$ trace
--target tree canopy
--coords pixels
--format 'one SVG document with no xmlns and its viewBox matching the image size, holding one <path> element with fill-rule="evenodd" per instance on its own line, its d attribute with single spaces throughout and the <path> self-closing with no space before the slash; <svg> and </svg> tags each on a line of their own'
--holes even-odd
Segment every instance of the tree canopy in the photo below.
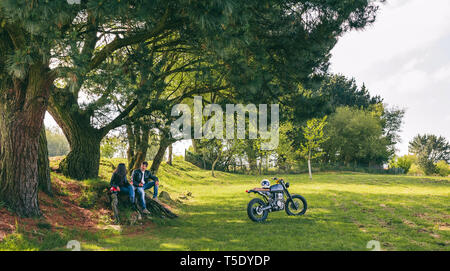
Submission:
<svg viewBox="0 0 450 271">
<path fill-rule="evenodd" d="M 112 129 L 131 121 L 129 115 L 148 108 L 148 104 L 142 105 L 131 96 L 154 90 L 152 69 L 155 65 L 169 66 L 162 56 L 139 74 L 135 74 L 138 87 L 124 87 L 119 82 L 132 78 L 127 70 L 137 71 L 139 66 L 134 60 L 144 55 L 151 56 L 152 50 L 191 55 L 190 59 L 212 69 L 202 69 L 215 77 L 222 76 L 230 90 L 241 100 L 268 101 L 296 88 L 298 84 L 326 71 L 331 50 L 341 34 L 348 30 L 361 28 L 374 21 L 379 1 L 355 0 L 330 1 L 308 0 L 291 1 L 255 0 L 242 1 L 226 0 L 189 1 L 185 0 L 169 1 L 105 1 L 101 0 L 61 1 L 48 1 L 6 0 L 0 2 L 0 106 L 2 113 L 0 120 L 0 194 L 3 200 L 23 216 L 40 215 L 37 199 L 37 167 L 38 143 L 45 111 L 49 111 L 62 129 L 72 149 L 61 166 L 65 174 L 78 179 L 97 176 L 101 139 Z M 176 68 L 184 67 L 181 58 L 177 57 Z M 123 101 L 122 106 L 112 105 L 114 98 Z"/>
</svg>

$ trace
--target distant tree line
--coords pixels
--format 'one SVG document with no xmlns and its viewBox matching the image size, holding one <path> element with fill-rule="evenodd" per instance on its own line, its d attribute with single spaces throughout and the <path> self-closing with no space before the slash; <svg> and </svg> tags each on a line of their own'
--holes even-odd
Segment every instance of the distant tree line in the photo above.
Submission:
<svg viewBox="0 0 450 271">
<path fill-rule="evenodd" d="M 259 147 L 262 139 L 246 140 L 193 140 L 193 147 L 190 151 L 187 159 L 194 161 L 200 166 L 210 169 L 218 168 L 228 171 L 236 171 L 254 173 L 268 172 L 270 168 L 286 172 L 302 170 L 307 166 L 311 172 L 311 162 L 316 167 L 329 167 L 335 165 L 347 167 L 361 167 L 382 169 L 395 154 L 395 146 L 400 140 L 399 135 L 405 110 L 387 106 L 379 96 L 372 97 L 365 85 L 358 87 L 354 79 L 349 79 L 341 75 L 327 75 L 314 84 L 306 86 L 299 85 L 297 94 L 280 97 L 281 104 L 287 105 L 281 113 L 280 134 L 280 140 L 278 148 L 272 151 L 261 151 Z"/>
<path fill-rule="evenodd" d="M 57 129 L 53 128 L 46 128 L 45 131 L 47 140 L 48 156 L 50 157 L 67 155 L 67 154 L 70 150 L 69 144 L 68 144 L 67 140 L 62 132 Z"/>
<path fill-rule="evenodd" d="M 428 134 L 420 135 L 420 133 L 409 142 L 409 152 L 410 154 L 399 157 L 394 157 L 390 163 L 390 167 L 396 167 L 403 168 L 405 172 L 414 175 L 431 175 L 450 176 L 450 143 L 445 137 Z"/>
</svg>

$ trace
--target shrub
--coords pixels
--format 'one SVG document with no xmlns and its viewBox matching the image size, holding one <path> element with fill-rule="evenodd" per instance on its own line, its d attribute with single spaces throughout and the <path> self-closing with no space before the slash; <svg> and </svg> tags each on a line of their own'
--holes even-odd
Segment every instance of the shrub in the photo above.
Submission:
<svg viewBox="0 0 450 271">
<path fill-rule="evenodd" d="M 436 168 L 436 166 L 432 160 L 428 159 L 428 157 L 421 155 L 420 155 L 417 162 L 419 166 L 423 171 L 425 174 L 426 175 L 432 175 L 437 173 Z"/>
<path fill-rule="evenodd" d="M 450 175 L 450 165 L 445 161 L 442 160 L 437 163 L 436 164 L 436 170 L 439 175 L 445 177 Z"/>
<path fill-rule="evenodd" d="M 405 156 L 398 157 L 394 157 L 394 159 L 390 162 L 389 167 L 392 168 L 399 168 L 403 169 L 405 173 L 408 173 L 413 163 L 417 162 L 417 159 L 415 155 L 403 155 Z"/>
<path fill-rule="evenodd" d="M 415 163 L 413 163 L 410 168 L 408 172 L 408 175 L 419 176 L 425 175 L 424 171 Z"/>
</svg>

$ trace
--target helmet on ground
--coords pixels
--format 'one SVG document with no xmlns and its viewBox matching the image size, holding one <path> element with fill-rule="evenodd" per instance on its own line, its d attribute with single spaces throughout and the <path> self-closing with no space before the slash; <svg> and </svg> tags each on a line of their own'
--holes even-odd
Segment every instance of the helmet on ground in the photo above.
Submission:
<svg viewBox="0 0 450 271">
<path fill-rule="evenodd" d="M 269 188 L 270 186 L 270 181 L 266 179 L 263 179 L 261 182 L 261 186 L 264 188 Z"/>
</svg>

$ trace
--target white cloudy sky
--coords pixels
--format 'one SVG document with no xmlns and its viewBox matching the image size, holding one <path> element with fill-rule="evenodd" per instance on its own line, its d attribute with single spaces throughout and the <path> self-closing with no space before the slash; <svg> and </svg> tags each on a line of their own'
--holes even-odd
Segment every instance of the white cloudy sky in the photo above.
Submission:
<svg viewBox="0 0 450 271">
<path fill-rule="evenodd" d="M 355 78 L 359 84 L 365 83 L 371 93 L 381 95 L 389 105 L 395 105 L 406 109 L 402 137 L 403 141 L 398 146 L 401 154 L 407 153 L 408 143 L 417 133 L 432 133 L 450 138 L 450 0 L 389 0 L 382 7 L 375 23 L 363 31 L 351 32 L 344 35 L 333 50 L 331 71 Z"/>
</svg>

